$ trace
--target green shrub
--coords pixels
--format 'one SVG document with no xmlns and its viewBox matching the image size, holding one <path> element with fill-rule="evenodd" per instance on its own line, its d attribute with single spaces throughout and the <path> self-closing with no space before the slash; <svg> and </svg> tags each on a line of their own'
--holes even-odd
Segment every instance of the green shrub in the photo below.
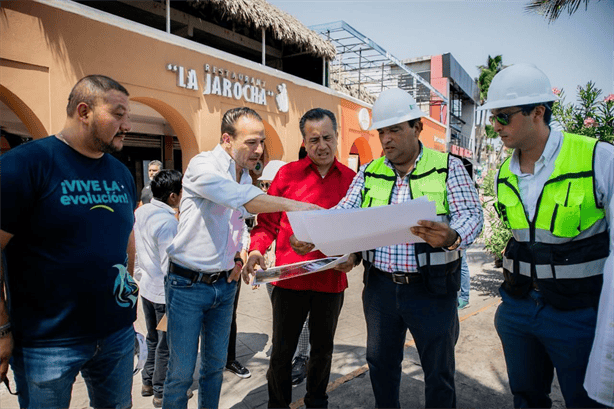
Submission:
<svg viewBox="0 0 614 409">
<path fill-rule="evenodd" d="M 489 170 L 485 176 L 482 184 L 483 200 L 482 205 L 485 215 L 485 227 L 482 233 L 484 239 L 485 247 L 496 259 L 502 260 L 502 253 L 506 246 L 509 240 L 512 236 L 511 231 L 500 219 L 494 207 L 494 203 L 496 199 L 494 186 L 496 170 Z"/>
</svg>

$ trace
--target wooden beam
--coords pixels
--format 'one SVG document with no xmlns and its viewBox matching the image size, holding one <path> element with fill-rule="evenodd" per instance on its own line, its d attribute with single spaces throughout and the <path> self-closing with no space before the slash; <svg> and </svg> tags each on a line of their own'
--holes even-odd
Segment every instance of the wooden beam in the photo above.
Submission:
<svg viewBox="0 0 614 409">
<path fill-rule="evenodd" d="M 190 28 L 199 30 L 258 52 L 262 51 L 262 43 L 209 22 L 204 21 L 188 14 L 171 8 L 170 12 L 171 21 L 186 25 L 188 27 L 187 32 L 189 36 Z M 159 3 L 146 1 L 128 1 L 124 0 L 120 2 L 133 7 L 162 17 L 166 17 L 166 13 L 165 6 Z M 282 58 L 282 54 L 280 50 L 270 46 L 265 46 L 266 54 L 276 58 Z M 179 33 L 179 30 L 174 31 Z"/>
</svg>

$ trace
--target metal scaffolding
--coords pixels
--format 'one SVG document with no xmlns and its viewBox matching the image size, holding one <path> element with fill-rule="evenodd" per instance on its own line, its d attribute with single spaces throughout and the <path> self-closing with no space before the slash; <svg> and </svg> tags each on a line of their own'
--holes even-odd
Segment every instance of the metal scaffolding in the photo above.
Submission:
<svg viewBox="0 0 614 409">
<path fill-rule="evenodd" d="M 354 90 L 361 96 L 366 93 L 374 100 L 383 89 L 394 88 L 401 88 L 411 93 L 420 105 L 426 103 L 430 105 L 448 104 L 448 98 L 430 84 L 427 79 L 412 71 L 401 61 L 374 42 L 343 21 L 332 22 L 309 27 L 335 45 L 337 52 L 335 59 L 330 62 L 329 78 L 331 84 L 337 83 L 347 89 Z"/>
</svg>

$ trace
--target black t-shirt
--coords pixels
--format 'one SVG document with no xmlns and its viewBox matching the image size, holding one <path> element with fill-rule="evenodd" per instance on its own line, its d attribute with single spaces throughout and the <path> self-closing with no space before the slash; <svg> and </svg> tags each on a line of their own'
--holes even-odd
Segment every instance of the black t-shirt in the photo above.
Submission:
<svg viewBox="0 0 614 409">
<path fill-rule="evenodd" d="M 5 250 L 10 301 L 9 308 L 15 341 L 25 346 L 48 345 L 68 345 L 103 337 L 132 324 L 135 319 L 138 287 L 127 271 L 127 244 L 133 227 L 136 202 L 136 190 L 133 178 L 125 166 L 108 153 L 98 159 L 85 157 L 55 137 L 47 137 L 15 148 L 0 157 L 1 187 L 1 229 L 14 235 Z"/>
</svg>

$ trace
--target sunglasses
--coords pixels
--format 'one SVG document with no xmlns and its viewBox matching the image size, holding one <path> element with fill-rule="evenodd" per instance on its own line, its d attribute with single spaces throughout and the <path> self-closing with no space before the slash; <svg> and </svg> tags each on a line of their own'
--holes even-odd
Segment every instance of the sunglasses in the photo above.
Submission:
<svg viewBox="0 0 614 409">
<path fill-rule="evenodd" d="M 268 189 L 270 187 L 271 183 L 272 182 L 262 182 L 260 183 L 261 187 L 261 188 Z"/>
<path fill-rule="evenodd" d="M 9 382 L 9 381 L 7 377 L 5 377 L 4 381 L 3 381 L 10 394 L 15 396 L 19 395 L 19 392 L 17 390 L 14 392 L 13 393 L 10 387 Z"/>
<path fill-rule="evenodd" d="M 522 111 L 522 109 L 520 109 L 516 111 L 511 113 L 500 113 L 495 115 L 491 115 L 489 119 L 490 123 L 493 125 L 495 124 L 495 120 L 504 126 L 509 124 L 512 116 Z"/>
</svg>

